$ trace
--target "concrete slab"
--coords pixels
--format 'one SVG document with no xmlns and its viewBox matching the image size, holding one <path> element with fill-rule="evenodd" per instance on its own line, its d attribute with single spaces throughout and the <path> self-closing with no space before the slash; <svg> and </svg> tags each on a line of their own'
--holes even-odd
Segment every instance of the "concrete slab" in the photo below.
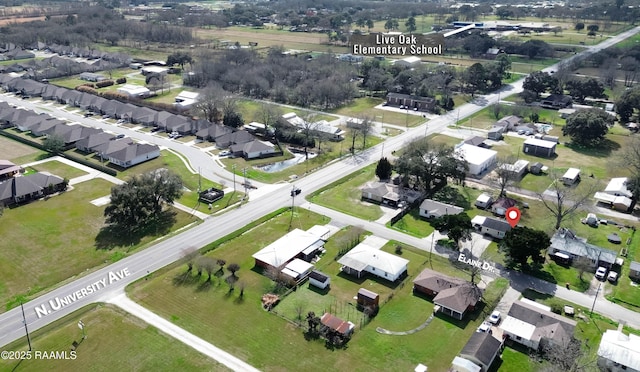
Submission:
<svg viewBox="0 0 640 372">
<path fill-rule="evenodd" d="M 110 200 L 110 195 L 107 195 L 93 200 L 89 202 L 92 204 L 99 207 L 109 204 Z"/>
<path fill-rule="evenodd" d="M 362 243 L 363 243 L 373 248 L 377 249 L 381 249 L 389 240 L 373 235 L 370 235 L 365 238 Z"/>
</svg>

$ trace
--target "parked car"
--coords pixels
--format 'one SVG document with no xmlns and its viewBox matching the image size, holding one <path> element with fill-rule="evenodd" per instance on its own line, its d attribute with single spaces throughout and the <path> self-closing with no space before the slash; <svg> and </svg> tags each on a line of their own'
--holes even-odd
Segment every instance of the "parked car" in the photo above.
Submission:
<svg viewBox="0 0 640 372">
<path fill-rule="evenodd" d="M 116 137 L 116 139 L 121 139 L 125 137 L 125 134 L 117 134 Z"/>
<path fill-rule="evenodd" d="M 501 315 L 499 311 L 493 311 L 489 317 L 489 321 L 490 323 L 495 325 L 499 324 L 499 323 L 501 319 Z"/>
<path fill-rule="evenodd" d="M 476 332 L 487 333 L 491 333 L 491 324 L 487 322 L 483 322 L 477 329 Z"/>
<path fill-rule="evenodd" d="M 608 281 L 613 284 L 617 282 L 618 277 L 618 273 L 614 271 L 610 271 L 607 277 L 607 279 Z"/>
<path fill-rule="evenodd" d="M 228 150 L 224 150 L 222 151 L 217 155 L 220 157 L 224 157 L 232 155 L 230 154 L 232 153 Z"/>
<path fill-rule="evenodd" d="M 89 117 L 94 115 L 94 113 L 92 112 L 88 112 L 84 114 L 84 117 Z"/>
<path fill-rule="evenodd" d="M 604 267 L 598 267 L 598 268 L 596 271 L 595 276 L 598 280 L 603 281 L 604 281 L 607 276 L 607 269 Z"/>
<path fill-rule="evenodd" d="M 121 124 L 125 123 L 125 120 L 124 119 L 120 119 L 116 121 L 116 124 Z"/>
</svg>

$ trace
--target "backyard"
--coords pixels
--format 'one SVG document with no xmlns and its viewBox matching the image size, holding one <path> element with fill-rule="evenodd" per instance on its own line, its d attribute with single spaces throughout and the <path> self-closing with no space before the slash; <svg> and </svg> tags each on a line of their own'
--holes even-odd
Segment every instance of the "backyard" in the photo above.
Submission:
<svg viewBox="0 0 640 372">
<path fill-rule="evenodd" d="M 0 159 L 8 160 L 13 162 L 18 165 L 20 165 L 38 160 L 40 160 L 48 155 L 47 153 L 22 143 L 0 135 Z"/>
</svg>

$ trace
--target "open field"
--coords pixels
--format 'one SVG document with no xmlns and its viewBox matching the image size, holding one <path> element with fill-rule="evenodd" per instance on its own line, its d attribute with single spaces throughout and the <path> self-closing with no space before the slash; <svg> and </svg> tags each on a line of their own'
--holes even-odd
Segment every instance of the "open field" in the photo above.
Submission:
<svg viewBox="0 0 640 372">
<path fill-rule="evenodd" d="M 19 165 L 39 160 L 48 153 L 45 152 L 3 136 L 0 136 L 0 159 L 4 159 L 9 160 Z"/>
<path fill-rule="evenodd" d="M 426 120 L 422 116 L 373 108 L 385 101 L 383 99 L 370 97 L 365 97 L 363 98 L 356 98 L 352 103 L 332 111 L 333 113 L 356 118 L 368 117 L 372 120 L 389 124 L 413 127 L 425 122 Z"/>
<path fill-rule="evenodd" d="M 52 371 L 89 370 L 93 371 L 158 370 L 191 371 L 229 371 L 226 367 L 156 329 L 148 325 L 141 320 L 112 305 L 97 304 L 85 307 L 68 316 L 31 333 L 31 341 L 34 350 L 45 351 L 66 351 L 69 356 L 71 344 L 75 341 L 80 343 L 76 350 L 76 358 L 72 360 L 59 360 L 33 359 L 20 362 L 14 360 L 0 360 L 0 371 Z M 4 350 L 19 351 L 29 350 L 24 338 L 3 348 Z M 87 338 L 82 341 L 82 334 L 77 325 L 80 320 L 85 324 Z"/>
<path fill-rule="evenodd" d="M 96 249 L 103 244 L 114 244 L 113 238 L 103 236 L 99 233 L 104 224 L 104 207 L 95 207 L 90 201 L 109 194 L 112 184 L 101 179 L 96 179 L 75 185 L 73 189 L 56 196 L 11 208 L 5 208 L 0 233 L 4 237 L 0 243 L 0 271 L 3 279 L 0 285 L 0 304 L 6 304 L 6 308 L 14 307 L 20 299 L 24 300 L 34 297 L 43 290 L 85 271 L 109 262 L 118 260 L 155 239 L 195 221 L 192 217 L 183 212 L 176 210 L 176 221 L 166 229 L 142 238 L 135 242 L 127 242 L 126 247 L 116 247 L 109 249 Z M 6 310 L 4 305 L 0 311 Z M 63 265 L 53 264 L 63 262 Z"/>
<path fill-rule="evenodd" d="M 260 296 L 270 290 L 273 284 L 255 269 L 250 255 L 286 232 L 290 215 L 286 212 L 217 247 L 207 255 L 239 263 L 242 269 L 237 273 L 245 289 L 241 298 L 237 286 L 231 293 L 223 280 L 227 273 L 215 278 L 207 285 L 205 279 L 185 274 L 186 266 L 182 265 L 168 269 L 149 281 L 140 281 L 128 288 L 130 295 L 153 311 L 261 369 L 267 370 L 290 369 L 315 371 L 325 370 L 328 364 L 336 369 L 365 370 L 406 370 L 421 362 L 437 370 L 444 370 L 466 342 L 491 306 L 474 313 L 464 323 L 437 316 L 426 329 L 408 336 L 390 336 L 378 334 L 375 329 L 379 326 L 392 330 L 409 330 L 421 324 L 433 310 L 433 303 L 411 293 L 411 285 L 400 285 L 372 322 L 361 329 L 358 324 L 354 335 L 346 349 L 328 350 L 322 340 L 305 340 L 302 330 L 295 325 L 296 307 L 303 306 L 303 316 L 308 311 L 314 311 L 319 315 L 325 308 L 352 315 L 355 320 L 358 312 L 348 304 L 357 288 L 364 286 L 389 294 L 395 288 L 381 281 L 371 279 L 355 280 L 340 274 L 333 257 L 341 245 L 332 239 L 340 239 L 340 235 L 331 238 L 326 246 L 327 252 L 317 264 L 322 270 L 332 276 L 331 290 L 326 295 L 309 290 L 306 286 L 293 293 L 274 309 L 279 314 L 295 318 L 289 322 L 262 310 L 260 306 Z M 410 260 L 409 277 L 404 282 L 409 284 L 412 276 L 416 275 L 425 265 L 458 276 L 465 275 L 450 266 L 447 260 L 435 256 L 429 264 L 427 253 L 405 246 L 402 255 Z M 297 210 L 293 225 L 303 229 L 321 221 L 317 215 L 304 210 Z M 508 282 L 501 280 L 490 286 L 484 296 L 493 305 Z M 292 348 L 305 358 L 289 358 Z M 396 243 L 390 242 L 382 250 L 393 251 Z M 429 349 L 422 346 L 425 339 L 431 340 Z"/>
<path fill-rule="evenodd" d="M 51 173 L 60 177 L 63 178 L 69 179 L 81 176 L 87 174 L 87 173 L 79 169 L 58 161 L 49 161 L 30 167 L 37 171 L 42 172 L 42 171 Z"/>
<path fill-rule="evenodd" d="M 307 115 L 311 120 L 316 121 L 325 120 L 330 122 L 339 118 L 335 116 L 327 114 L 320 114 L 306 110 L 302 108 L 295 109 L 288 107 L 281 106 L 275 103 L 260 102 L 258 101 L 246 99 L 242 99 L 237 102 L 238 110 L 242 115 L 245 123 L 248 123 L 254 121 L 262 123 L 264 120 L 262 114 L 263 106 L 271 107 L 279 116 L 292 112 L 297 113 L 295 114 L 304 119 Z"/>
</svg>

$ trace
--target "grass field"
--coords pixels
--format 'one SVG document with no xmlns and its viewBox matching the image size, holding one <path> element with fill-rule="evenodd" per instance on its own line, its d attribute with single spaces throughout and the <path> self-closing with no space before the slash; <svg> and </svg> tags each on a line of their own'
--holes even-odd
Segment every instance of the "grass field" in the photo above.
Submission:
<svg viewBox="0 0 640 372">
<path fill-rule="evenodd" d="M 376 164 L 372 164 L 344 178 L 322 188 L 308 197 L 314 203 L 337 210 L 344 213 L 368 220 L 375 220 L 381 217 L 383 213 L 378 205 L 361 201 L 361 194 L 360 187 L 369 181 L 378 180 L 375 176 L 375 170 Z"/>
<path fill-rule="evenodd" d="M 373 108 L 385 101 L 383 99 L 370 97 L 366 97 L 364 98 L 357 98 L 352 103 L 332 111 L 334 113 L 356 118 L 368 117 L 372 120 L 395 125 L 413 127 L 425 122 L 426 120 L 421 116 Z"/>
<path fill-rule="evenodd" d="M 81 176 L 87 174 L 87 173 L 79 169 L 58 161 L 50 161 L 42 163 L 30 167 L 37 171 L 42 172 L 42 171 L 51 173 L 60 177 L 63 178 L 69 179 Z"/>
<path fill-rule="evenodd" d="M 242 99 L 237 102 L 238 110 L 242 115 L 244 120 L 247 123 L 254 121 L 262 123 L 264 121 L 263 116 L 263 107 L 272 107 L 279 117 L 287 113 L 292 112 L 296 113 L 299 117 L 304 118 L 307 116 L 314 121 L 318 121 L 322 120 L 331 121 L 335 120 L 339 117 L 327 114 L 321 114 L 300 108 L 295 109 L 278 105 L 274 103 L 265 103 L 246 99 Z"/>
<path fill-rule="evenodd" d="M 120 259 L 138 248 L 167 233 L 163 231 L 143 238 L 135 244 L 111 249 L 95 249 L 102 240 L 98 240 L 100 229 L 104 226 L 103 207 L 97 207 L 91 204 L 90 200 L 109 195 L 112 184 L 99 178 L 75 185 L 73 190 L 42 200 L 4 210 L 3 222 L 0 226 L 0 234 L 4 237 L 0 243 L 0 270 L 3 279 L 0 285 L 0 303 L 4 305 L 0 311 L 15 306 L 18 300 L 35 297 L 41 291 L 87 270 L 111 261 Z M 183 212 L 177 211 L 176 222 L 171 226 L 171 230 L 185 226 L 195 220 Z"/>
<path fill-rule="evenodd" d="M 240 263 L 239 280 L 245 284 L 244 296 L 240 297 L 238 287 L 231 293 L 221 277 L 213 279 L 211 285 L 203 285 L 205 279 L 185 279 L 186 266 L 182 265 L 167 270 L 152 280 L 138 282 L 128 289 L 132 297 L 162 316 L 263 370 L 326 370 L 327 364 L 338 370 L 406 370 L 421 362 L 438 371 L 445 370 L 492 306 L 488 305 L 464 322 L 457 322 L 445 317 L 436 317 L 426 329 L 409 336 L 390 336 L 378 334 L 375 330 L 377 326 L 393 330 L 409 330 L 424 322 L 433 309 L 433 303 L 423 298 L 412 295 L 411 285 L 390 286 L 372 279 L 356 280 L 342 276 L 333 257 L 340 247 L 340 232 L 329 240 L 326 246 L 327 252 L 318 263 L 318 267 L 332 277 L 331 291 L 324 295 L 302 287 L 281 302 L 275 309 L 280 315 L 294 318 L 288 321 L 263 311 L 260 306 L 260 296 L 272 287 L 272 283 L 253 268 L 251 254 L 286 232 L 290 215 L 286 212 L 213 249 L 208 255 Z M 328 350 L 321 340 L 305 339 L 301 331 L 295 324 L 298 306 L 304 307 L 303 314 L 311 310 L 318 314 L 327 309 L 358 319 L 357 311 L 348 305 L 357 289 L 363 286 L 388 294 L 395 292 L 374 320 L 363 328 L 358 328 L 345 350 Z M 425 265 L 450 274 L 464 277 L 463 273 L 452 268 L 446 259 L 436 257 L 428 264 L 428 253 L 406 246 L 401 255 L 410 260 L 408 283 Z M 303 229 L 322 221 L 321 217 L 304 210 L 298 210 L 293 225 Z M 500 279 L 488 289 L 484 296 L 491 305 L 496 302 L 508 282 Z M 392 253 L 397 243 L 391 242 L 381 249 Z M 294 350 L 305 358 L 291 358 L 289 350 Z M 430 340 L 429 347 L 424 347 L 424 339 Z"/>
<path fill-rule="evenodd" d="M 4 159 L 9 160 L 19 165 L 43 159 L 42 158 L 48 154 L 46 152 L 21 143 L 6 137 L 0 135 L 0 159 Z"/>
<path fill-rule="evenodd" d="M 0 360 L 0 371 L 79 371 L 83 370 L 100 371 L 131 371 L 162 370 L 185 371 L 229 371 L 226 367 L 207 357 L 188 346 L 172 338 L 155 328 L 111 305 L 98 304 L 88 306 L 43 328 L 31 333 L 32 350 L 45 351 L 65 351 L 69 353 L 72 342 L 81 342 L 76 351 L 76 358 L 72 360 L 26 360 L 21 362 L 5 360 Z M 26 351 L 28 347 L 25 338 L 3 347 L 3 350 Z M 87 338 L 82 341 L 82 335 L 76 323 L 81 320 L 85 325 Z"/>
</svg>

